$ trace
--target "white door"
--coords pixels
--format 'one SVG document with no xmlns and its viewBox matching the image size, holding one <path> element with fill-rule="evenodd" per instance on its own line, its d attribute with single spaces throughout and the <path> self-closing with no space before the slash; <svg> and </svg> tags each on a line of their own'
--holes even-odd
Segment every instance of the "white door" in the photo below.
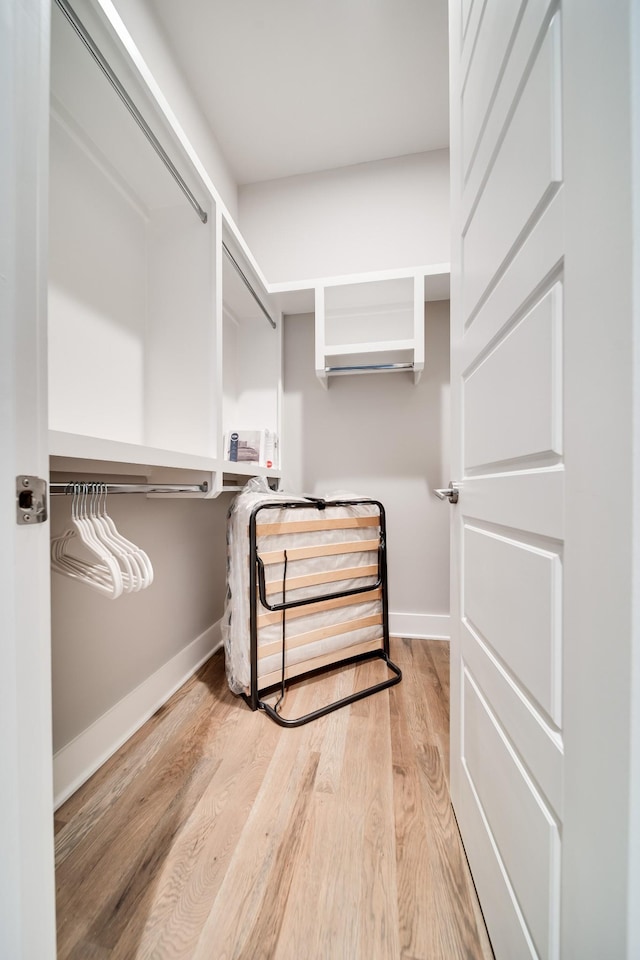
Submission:
<svg viewBox="0 0 640 960">
<path fill-rule="evenodd" d="M 632 420 L 631 197 L 629 35 L 632 3 L 536 0 L 452 0 L 451 11 L 452 317 L 453 480 L 461 483 L 459 502 L 452 508 L 452 597 L 451 792 L 457 819 L 497 959 L 630 957 L 627 848 L 633 816 L 628 778 L 632 707 L 630 679 L 632 631 L 631 508 L 633 503 Z"/>
<path fill-rule="evenodd" d="M 50 668 L 48 522 L 18 525 L 16 518 L 16 475 L 23 474 L 48 478 L 46 415 L 46 265 L 49 3 L 45 0 L 4 0 L 0 5 L 0 350 L 0 653 L 0 956 L 9 960 L 52 960 L 55 956 L 55 929 Z"/>
</svg>

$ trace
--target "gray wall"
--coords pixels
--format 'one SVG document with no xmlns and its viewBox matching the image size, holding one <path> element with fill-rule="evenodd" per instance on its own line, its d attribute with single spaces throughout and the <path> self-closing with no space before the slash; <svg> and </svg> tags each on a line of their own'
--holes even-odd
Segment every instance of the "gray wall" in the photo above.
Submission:
<svg viewBox="0 0 640 960">
<path fill-rule="evenodd" d="M 430 491 L 449 482 L 449 302 L 427 303 L 425 337 L 426 367 L 417 387 L 408 373 L 333 377 L 326 392 L 314 374 L 314 315 L 286 317 L 284 342 L 283 483 L 291 491 L 323 495 L 345 491 L 382 500 L 387 512 L 390 610 L 401 614 L 449 614 L 449 511 Z"/>
<path fill-rule="evenodd" d="M 150 556 L 154 570 L 154 582 L 148 589 L 110 601 L 89 587 L 52 572 L 52 655 L 54 752 L 60 749 L 217 621 L 223 613 L 226 566 L 226 513 L 230 500 L 226 494 L 213 501 L 190 499 L 150 499 L 140 495 L 111 497 L 107 507 L 120 532 L 143 548 Z M 61 534 L 69 525 L 70 498 L 52 497 L 51 535 Z"/>
</svg>

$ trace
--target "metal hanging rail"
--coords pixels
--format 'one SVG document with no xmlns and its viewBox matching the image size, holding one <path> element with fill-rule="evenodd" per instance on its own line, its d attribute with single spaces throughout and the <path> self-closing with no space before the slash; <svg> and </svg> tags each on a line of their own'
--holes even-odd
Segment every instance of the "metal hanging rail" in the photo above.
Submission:
<svg viewBox="0 0 640 960">
<path fill-rule="evenodd" d="M 56 0 L 57 5 L 69 23 L 83 43 L 121 100 L 124 105 L 172 176 L 183 193 L 204 225 L 209 217 L 194 195 L 131 98 L 89 33 L 67 0 Z"/>
<path fill-rule="evenodd" d="M 265 306 L 255 291 L 251 283 L 227 246 L 223 240 L 222 245 L 224 252 L 236 270 L 240 278 L 259 307 L 266 318 L 274 329 L 277 328 L 276 323 L 273 319 Z"/>
<path fill-rule="evenodd" d="M 375 372 L 414 370 L 414 364 L 409 362 L 403 362 L 399 363 L 389 363 L 369 364 L 334 366 L 326 366 L 324 372 L 328 374 L 332 373 Z"/>
<path fill-rule="evenodd" d="M 78 489 L 99 487 L 102 491 L 111 494 L 140 494 L 163 493 L 207 493 L 209 489 L 207 480 L 200 484 L 167 484 L 117 483 L 94 481 L 71 481 L 67 482 L 50 482 L 49 487 L 50 495 L 71 495 Z"/>
</svg>

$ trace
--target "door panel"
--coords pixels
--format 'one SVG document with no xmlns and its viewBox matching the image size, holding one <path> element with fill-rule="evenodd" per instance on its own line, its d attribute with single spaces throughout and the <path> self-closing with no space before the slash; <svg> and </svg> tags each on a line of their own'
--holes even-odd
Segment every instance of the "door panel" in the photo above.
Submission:
<svg viewBox="0 0 640 960">
<path fill-rule="evenodd" d="M 551 956 L 557 953 L 559 930 L 559 829 L 554 815 L 537 789 L 528 772 L 480 690 L 469 670 L 465 669 L 463 677 L 463 729 L 462 760 L 475 802 L 482 811 L 492 837 L 514 899 L 518 901 L 524 922 L 539 956 Z M 528 829 L 521 829 L 524 821 Z"/>
<path fill-rule="evenodd" d="M 517 898 L 480 803 L 474 801 L 465 813 L 464 825 L 460 823 L 460 814 L 456 805 L 456 812 L 461 830 L 466 854 L 469 862 L 496 960 L 536 960 L 538 955 L 530 935 Z M 493 895 L 487 896 L 489 890 L 493 891 Z"/>
<path fill-rule="evenodd" d="M 464 265 L 462 300 L 465 321 L 469 323 L 480 299 L 508 261 L 531 219 L 550 198 L 549 194 L 561 180 L 561 142 L 560 111 L 561 107 L 559 15 L 555 15 L 548 26 L 521 93 L 516 89 L 512 115 L 501 142 L 496 143 L 497 153 L 485 183 L 473 203 L 469 221 L 464 229 L 461 254 Z"/>
<path fill-rule="evenodd" d="M 464 83 L 461 100 L 462 123 L 461 140 L 463 171 L 466 177 L 483 128 L 483 120 L 487 114 L 489 105 L 494 97 L 499 78 L 502 74 L 520 13 L 517 4 L 501 5 L 489 2 L 484 4 L 485 8 L 480 36 L 473 50 L 468 67 L 463 62 Z"/>
<path fill-rule="evenodd" d="M 560 720 L 561 694 L 561 598 L 562 568 L 560 555 L 465 523 L 463 536 L 464 618 L 485 641 L 511 674 L 527 699 L 535 702 L 557 725 Z"/>
<path fill-rule="evenodd" d="M 507 130 L 525 80 L 529 75 L 556 8 L 555 0 L 528 0 L 523 5 L 515 33 L 511 39 L 505 63 L 492 99 L 485 104 L 480 105 L 482 117 L 480 124 L 482 132 L 465 179 L 461 210 L 462 222 L 467 225 L 474 205 L 496 157 L 497 152 Z M 495 51 L 490 44 L 486 58 L 500 58 L 502 51 Z M 465 76 L 466 54 L 463 54 L 460 66 L 460 77 Z M 479 25 L 480 35 L 475 43 L 479 44 L 485 25 L 484 17 Z M 500 3 L 500 12 L 504 15 L 507 3 Z M 510 0 L 510 4 L 516 4 L 519 0 Z"/>
<path fill-rule="evenodd" d="M 475 33 L 474 29 L 469 29 L 472 18 L 477 22 L 482 14 L 486 0 L 461 0 L 462 6 L 462 15 L 460 27 L 461 31 L 461 39 L 464 40 L 463 50 L 468 49 L 472 44 L 472 38 Z"/>
<path fill-rule="evenodd" d="M 526 456 L 562 452 L 561 329 L 561 287 L 556 283 L 529 312 L 494 345 L 490 353 L 464 379 L 465 462 L 467 469 Z"/>
<path fill-rule="evenodd" d="M 559 958 L 561 834 L 563 779 L 562 698 L 564 518 L 563 357 L 564 240 L 563 231 L 560 14 L 543 2 L 512 0 L 480 19 L 466 83 L 476 76 L 480 89 L 465 98 L 461 85 L 466 58 L 453 68 L 452 147 L 454 242 L 452 285 L 452 387 L 454 418 L 454 478 L 463 484 L 453 523 L 453 601 L 458 616 L 452 638 L 452 798 L 497 959 Z M 478 141 L 464 149 L 465 136 Z"/>
<path fill-rule="evenodd" d="M 468 621 L 462 625 L 462 637 L 461 644 L 464 650 L 465 667 L 482 691 L 502 729 L 507 730 L 514 750 L 519 756 L 528 758 L 528 768 L 533 781 L 552 809 L 561 817 L 562 813 L 563 762 L 561 735 L 555 727 L 541 719 L 540 714 L 514 679 L 512 675 Z"/>
<path fill-rule="evenodd" d="M 564 505 L 563 501 L 564 475 L 562 463 L 549 467 L 533 468 L 501 473 L 480 475 L 464 478 L 464 507 L 465 517 L 487 522 L 509 529 L 528 532 L 532 543 L 536 536 L 550 540 L 562 540 L 564 524 Z"/>
<path fill-rule="evenodd" d="M 525 244 L 517 250 L 507 268 L 497 281 L 470 326 L 466 329 L 464 339 L 457 343 L 460 367 L 466 374 L 486 351 L 509 329 L 509 325 L 514 323 L 550 290 L 557 278 L 562 276 L 563 248 L 563 192 L 561 188 L 532 227 Z M 522 289 L 530 289 L 530 297 L 522 300 Z"/>
</svg>

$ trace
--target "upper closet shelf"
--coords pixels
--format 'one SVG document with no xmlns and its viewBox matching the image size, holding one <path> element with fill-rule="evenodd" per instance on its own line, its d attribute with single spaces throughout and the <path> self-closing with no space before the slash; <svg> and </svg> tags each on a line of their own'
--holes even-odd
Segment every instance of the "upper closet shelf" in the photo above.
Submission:
<svg viewBox="0 0 640 960">
<path fill-rule="evenodd" d="M 438 263 L 423 265 L 413 268 L 403 268 L 374 271 L 363 273 L 315 278 L 298 281 L 287 281 L 269 284 L 269 292 L 273 295 L 283 314 L 288 315 L 311 313 L 315 311 L 315 295 L 317 289 L 333 286 L 356 284 L 365 284 L 370 282 L 403 278 L 419 273 L 424 277 L 424 302 L 448 300 L 450 296 L 450 263 Z"/>
<path fill-rule="evenodd" d="M 329 376 L 410 371 L 417 384 L 424 366 L 424 304 L 427 299 L 447 298 L 449 293 L 449 268 L 446 263 L 435 266 L 334 278 L 317 282 L 314 289 L 316 374 L 323 386 L 327 387 Z"/>
</svg>

